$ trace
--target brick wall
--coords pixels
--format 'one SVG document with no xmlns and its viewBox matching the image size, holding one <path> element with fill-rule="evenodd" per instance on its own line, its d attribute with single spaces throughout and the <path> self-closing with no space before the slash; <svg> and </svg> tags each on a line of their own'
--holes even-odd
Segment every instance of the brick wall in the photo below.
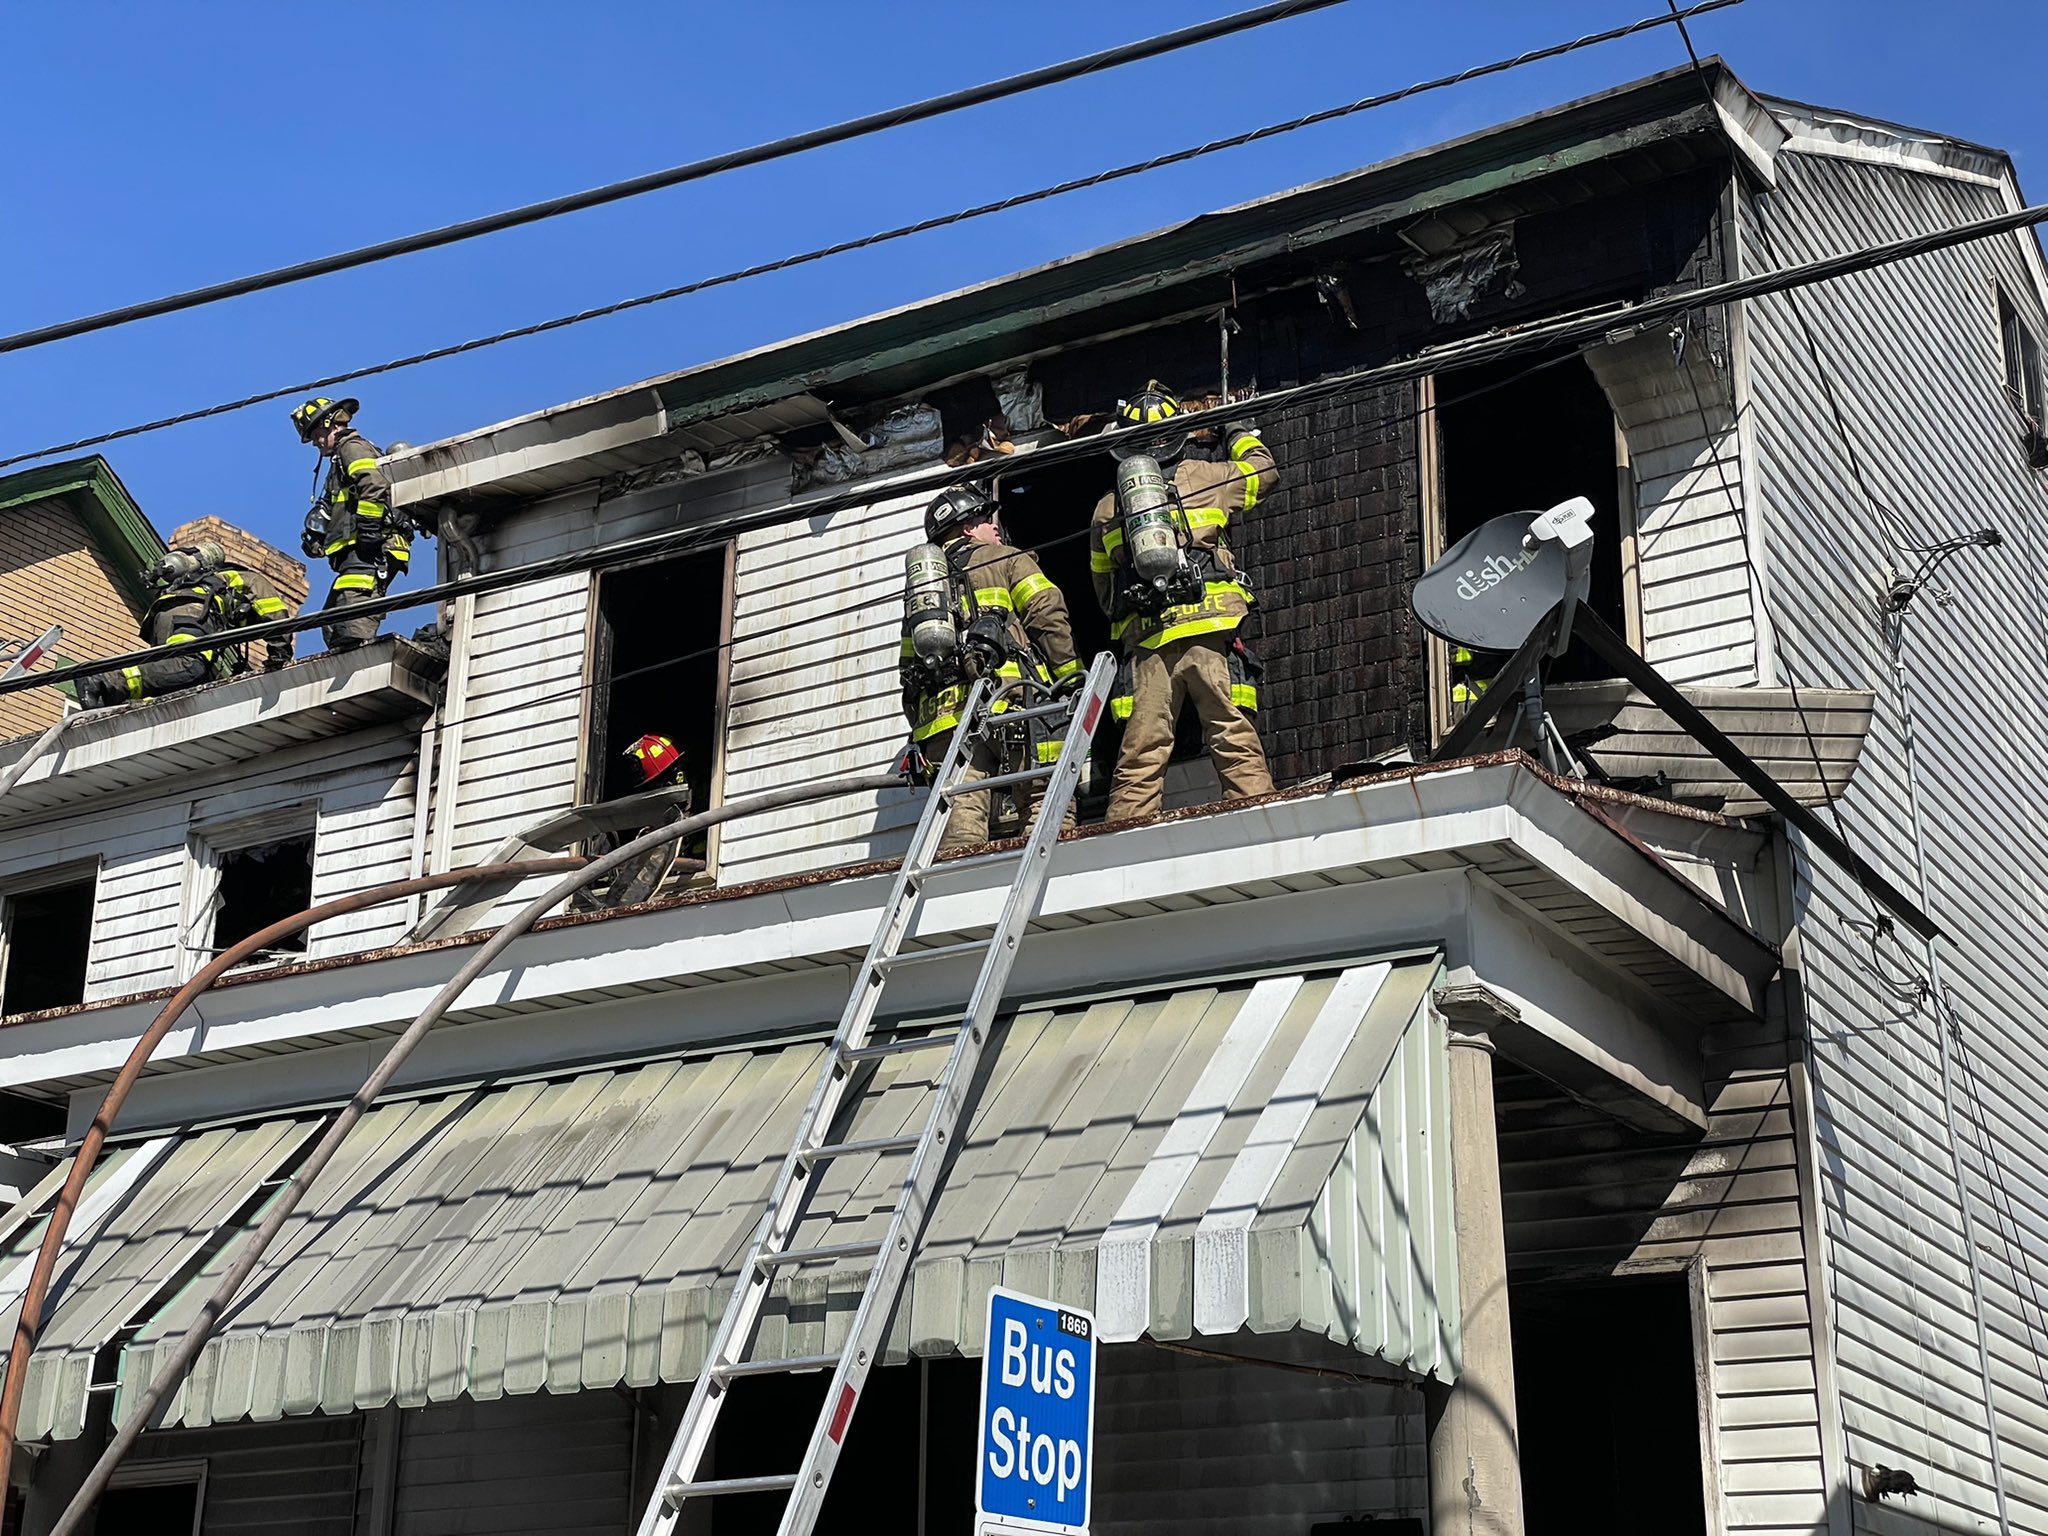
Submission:
<svg viewBox="0 0 2048 1536">
<path fill-rule="evenodd" d="M 16 640 L 33 640 L 53 621 L 65 627 L 59 653 L 74 660 L 94 659 L 133 650 L 138 644 L 136 618 L 109 564 L 89 540 L 83 521 L 62 501 L 50 500 L 15 508 L 0 518 L 0 635 Z M 0 739 L 41 731 L 59 716 L 61 697 L 52 690 L 34 689 L 0 696 Z"/>
<path fill-rule="evenodd" d="M 245 569 L 253 569 L 268 577 L 295 612 L 303 607 L 308 593 L 308 577 L 304 563 L 251 534 L 212 515 L 206 515 L 181 525 L 168 536 L 167 543 L 174 548 L 209 540 L 221 545 L 231 562 Z"/>
</svg>

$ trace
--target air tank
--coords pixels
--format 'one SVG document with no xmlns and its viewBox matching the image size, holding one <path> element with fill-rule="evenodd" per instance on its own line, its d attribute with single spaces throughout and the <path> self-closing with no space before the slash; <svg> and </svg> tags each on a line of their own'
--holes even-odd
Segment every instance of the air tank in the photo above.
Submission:
<svg viewBox="0 0 2048 1536">
<path fill-rule="evenodd" d="M 1169 483 L 1159 462 L 1151 456 L 1133 455 L 1118 464 L 1116 492 L 1123 525 L 1126 552 L 1133 574 L 1141 581 L 1162 587 L 1182 563 L 1181 536 Z"/>
<path fill-rule="evenodd" d="M 958 636 L 953 612 L 951 573 L 944 553 L 937 545 L 926 543 L 914 547 L 906 557 L 906 623 L 914 655 L 927 666 L 935 666 L 952 657 L 958 649 Z"/>
</svg>

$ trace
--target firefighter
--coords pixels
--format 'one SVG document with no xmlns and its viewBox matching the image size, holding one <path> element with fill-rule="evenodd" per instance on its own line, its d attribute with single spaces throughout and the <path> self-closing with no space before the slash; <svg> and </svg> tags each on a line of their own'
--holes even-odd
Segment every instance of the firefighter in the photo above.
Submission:
<svg viewBox="0 0 2048 1536">
<path fill-rule="evenodd" d="M 595 857 L 658 827 L 673 824 L 689 811 L 691 791 L 681 772 L 682 761 L 674 742 L 663 734 L 643 734 L 622 751 L 635 796 L 663 790 L 679 790 L 645 825 L 595 839 L 585 850 Z M 611 873 L 596 904 L 611 907 L 651 900 L 673 867 L 681 851 L 679 845 L 673 844 L 651 850 Z"/>
<path fill-rule="evenodd" d="M 323 609 L 340 610 L 381 596 L 409 567 L 411 535 L 418 530 L 408 513 L 390 506 L 390 482 L 378 464 L 380 450 L 352 427 L 359 400 L 309 399 L 290 413 L 301 442 L 315 445 L 328 463 L 324 484 L 305 521 L 300 546 L 308 558 L 325 558 L 335 574 Z M 339 651 L 361 645 L 376 637 L 379 620 L 374 616 L 335 619 L 321 628 L 328 649 Z"/>
<path fill-rule="evenodd" d="M 146 645 L 192 647 L 175 655 L 80 680 L 80 705 L 89 709 L 154 697 L 248 671 L 247 651 L 241 646 L 208 647 L 200 644 L 207 636 L 232 628 L 289 616 L 290 608 L 262 573 L 230 564 L 220 545 L 210 541 L 166 552 L 146 573 L 154 592 L 139 629 Z M 292 637 L 279 635 L 264 642 L 264 671 L 280 669 L 292 659 Z"/>
<path fill-rule="evenodd" d="M 1234 423 L 1191 444 L 1187 433 L 1153 433 L 1111 450 L 1119 462 L 1119 490 L 1100 498 L 1090 525 L 1090 564 L 1095 592 L 1120 648 L 1124 670 L 1111 708 L 1125 723 L 1106 819 L 1114 820 L 1155 815 L 1161 808 L 1165 775 L 1182 705 L 1193 702 L 1206 749 L 1228 799 L 1269 793 L 1274 786 L 1255 726 L 1257 664 L 1238 633 L 1255 601 L 1229 549 L 1228 531 L 1278 482 L 1273 456 L 1249 424 Z M 1134 578 L 1129 542 L 1137 485 L 1126 478 L 1139 454 L 1155 460 L 1164 474 L 1153 481 L 1154 541 L 1169 528 L 1178 548 L 1173 580 L 1150 587 Z M 1169 423 L 1183 408 L 1156 380 L 1119 406 L 1115 431 L 1127 432 Z"/>
<path fill-rule="evenodd" d="M 1084 668 L 1075 650 L 1065 598 L 1032 556 L 1004 542 L 994 503 L 978 488 L 962 486 L 944 491 L 925 513 L 925 539 L 943 553 L 952 595 L 950 606 L 962 661 L 935 670 L 922 664 L 913 645 L 911 614 L 907 606 L 901 654 L 902 704 L 912 730 L 906 760 L 915 778 L 945 751 L 973 682 L 968 668 L 993 658 L 998 679 L 1031 678 L 1056 693 L 1073 692 L 1084 682 Z M 1056 761 L 1061 741 L 1019 730 L 1013 735 L 974 739 L 965 771 L 970 780 L 1023 770 L 1028 747 L 1039 763 Z M 950 852 L 987 840 L 991 833 L 992 792 L 982 791 L 953 797 L 939 851 Z M 1039 784 L 1023 783 L 1012 790 L 1019 811 L 1028 827 Z M 1072 829 L 1074 812 L 1070 800 L 1062 829 Z"/>
</svg>

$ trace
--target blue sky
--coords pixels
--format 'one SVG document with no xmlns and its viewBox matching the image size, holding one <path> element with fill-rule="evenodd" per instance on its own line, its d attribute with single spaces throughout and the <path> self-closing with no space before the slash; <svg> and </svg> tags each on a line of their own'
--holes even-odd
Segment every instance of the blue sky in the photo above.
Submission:
<svg viewBox="0 0 2048 1536">
<path fill-rule="evenodd" d="M 8 88 L 1 96 L 0 328 L 9 332 L 564 193 L 982 81 L 1243 7 L 1228 0 L 1135 8 L 1050 0 L 1026 8 L 902 0 L 861 7 L 793 0 L 673 2 L 146 6 L 75 1 L 7 10 Z M 686 281 L 1230 133 L 1652 14 L 1662 0 L 1350 2 L 1334 10 L 961 115 L 503 235 L 0 359 L 0 455 L 14 453 Z M 1674 28 L 1649 34 L 1145 177 L 740 286 L 365 382 L 362 425 L 374 440 L 423 442 L 964 285 L 1452 137 L 1683 63 Z M 1905 0 L 1754 0 L 1692 24 L 1702 53 L 1721 52 L 1752 88 L 1938 130 L 2010 150 L 2034 199 L 2048 197 L 2037 67 L 2048 39 L 2048 7 L 2031 0 L 1929 6 Z M 278 403 L 104 449 L 160 528 L 212 511 L 291 548 L 313 468 Z"/>
</svg>

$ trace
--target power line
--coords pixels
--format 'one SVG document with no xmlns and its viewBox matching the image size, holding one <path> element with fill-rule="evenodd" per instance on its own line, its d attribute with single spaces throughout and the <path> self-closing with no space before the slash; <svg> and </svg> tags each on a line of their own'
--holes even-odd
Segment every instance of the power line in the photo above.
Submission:
<svg viewBox="0 0 2048 1536">
<path fill-rule="evenodd" d="M 743 639 L 748 643 L 819 626 L 824 622 L 872 609 L 876 599 L 869 594 L 837 608 L 810 611 L 779 625 L 750 629 L 747 633 L 649 664 L 606 674 L 605 685 L 676 668 L 732 648 Z M 1576 351 L 1565 351 L 1466 392 L 1424 405 L 1397 418 L 1404 421 L 1416 421 L 1448 406 L 1459 405 L 1517 383 L 1531 375 L 1579 356 Z M 442 720 L 443 726 L 469 725 L 545 703 L 555 703 L 593 691 L 600 685 L 595 677 L 549 694 L 526 698 Z M 1088 536 L 1090 529 L 1086 526 L 1042 540 L 1022 550 L 1033 557 Z M 672 553 L 676 559 L 723 541 L 727 535 L 721 530 Z M 1218 481 L 1217 490 L 1246 478 L 1241 472 Z M 1028 458 L 1018 472 L 1025 473 L 1034 465 Z M 1240 412 L 1256 402 L 1242 402 L 1235 408 Z M 1288 466 L 1278 464 L 1283 483 Z"/>
<path fill-rule="evenodd" d="M 1148 59 L 1338 4 L 1343 0 L 1277 0 L 1257 8 L 969 88 L 560 197 L 244 277 L 1 337 L 0 353 L 14 352 L 457 243 L 818 149 Z"/>
<path fill-rule="evenodd" d="M 1057 198 L 1397 103 L 1415 96 L 1505 72 L 1633 35 L 1689 17 L 1738 5 L 1743 0 L 1704 0 L 1675 16 L 1657 15 L 1337 106 L 975 206 L 697 280 L 351 370 L 261 392 L 0 459 L 0 469 L 64 453 L 74 452 L 449 358 L 773 274 Z"/>
<path fill-rule="evenodd" d="M 2048 1313 L 2034 1275 L 2026 1241 L 2000 1161 L 1992 1156 L 1986 1099 L 1979 1081 L 1960 1013 L 1947 994 L 1947 988 L 1931 978 L 1912 978 L 1914 994 L 1932 1007 L 1937 1027 L 1946 1026 L 1959 1070 L 1965 1117 L 1975 1136 L 1993 1228 L 2003 1248 L 2015 1306 L 2026 1335 L 2036 1382 L 2048 1391 L 2048 1377 L 2033 1320 L 2026 1317 L 2023 1303 L 2030 1298 L 2046 1329 Z M 1798 294 L 1787 291 L 1786 305 L 1804 339 L 1833 427 L 1862 498 L 1888 538 L 1924 554 L 1926 550 L 1905 538 L 1900 516 L 1878 498 L 1865 471 L 1863 459 L 1848 428 L 1841 402 L 1825 367 L 1815 333 L 1806 316 Z M 2002 1521 L 2006 1503 L 1989 1346 L 1982 1333 L 1986 1320 L 1978 1318 L 1980 1356 L 1984 1369 L 1984 1396 L 1994 1472 L 1994 1489 Z M 1972 1290 L 1981 1299 L 1974 1238 L 1969 1237 L 1971 1215 L 1962 1158 L 1954 1156 L 1958 1206 L 1965 1223 L 1966 1243 L 1971 1252 Z M 1667 0 L 1695 73 L 1711 100 L 1711 89 L 1683 18 L 1677 15 L 1676 0 Z M 1872 968 L 1887 987 L 1895 985 L 1878 964 L 1878 937 L 1881 932 L 1868 888 L 1861 891 L 1873 919 L 1871 940 Z M 1774 263 L 1782 262 L 1760 200 L 1757 223 L 1759 234 Z M 1795 688 L 1793 699 L 1818 772 L 1822 765 Z M 1851 843 L 1840 811 L 1830 796 L 1829 805 L 1838 834 L 1845 847 Z M 1925 899 L 1924 849 L 1920 844 L 1917 814 L 1914 818 L 1915 859 L 1922 864 L 1921 882 Z M 1909 1268 L 1903 1274 L 1915 1300 L 1914 1315 L 1918 1320 L 1919 1287 Z M 1911 793 L 1911 738 L 1908 734 L 1907 786 Z M 1879 1033 L 1879 1049 L 1892 1064 L 1884 1033 Z M 1929 940 L 1929 965 L 1938 967 L 1938 959 Z M 1924 1415 L 1928 1408 L 1923 1379 L 1921 1404 Z M 2016 1240 L 2008 1240 L 2005 1228 L 2009 1221 Z M 1911 708 L 1909 700 L 1905 702 L 1910 733 Z M 1744 559 L 1747 566 L 1750 558 L 1745 537 Z M 2023 1279 L 2027 1288 L 2024 1297 L 2019 1286 Z M 1764 601 L 1759 577 L 1759 601 Z M 1952 1157 L 1954 1130 L 1950 1127 Z M 1824 788 L 1827 775 L 1820 773 Z M 1705 427 L 1704 406 L 1700 416 Z"/>
<path fill-rule="evenodd" d="M 1775 271 L 1646 299 L 1423 351 L 1411 357 L 1266 392 L 1255 399 L 1187 413 L 1176 419 L 1190 430 L 1222 426 L 1249 410 L 1265 412 L 1331 399 L 1446 371 L 1625 336 L 1679 315 L 1858 274 L 1925 254 L 2048 222 L 2048 205 L 2036 205 Z M 625 562 L 682 547 L 685 540 L 715 531 L 719 537 L 803 516 L 818 516 L 890 496 L 932 493 L 990 475 L 996 466 L 973 464 L 956 467 L 941 465 L 894 480 L 884 490 L 868 483 L 831 494 L 711 520 L 697 528 L 647 535 L 352 605 L 350 616 L 369 617 L 446 599 L 498 591 L 554 576 Z M 0 696 L 159 659 L 178 648 L 157 647 L 0 681 Z M 323 616 L 311 614 L 246 626 L 210 637 L 214 645 L 239 645 L 319 627 Z M 1098 438 L 1051 443 L 1011 462 L 1048 467 L 1101 451 Z"/>
</svg>

